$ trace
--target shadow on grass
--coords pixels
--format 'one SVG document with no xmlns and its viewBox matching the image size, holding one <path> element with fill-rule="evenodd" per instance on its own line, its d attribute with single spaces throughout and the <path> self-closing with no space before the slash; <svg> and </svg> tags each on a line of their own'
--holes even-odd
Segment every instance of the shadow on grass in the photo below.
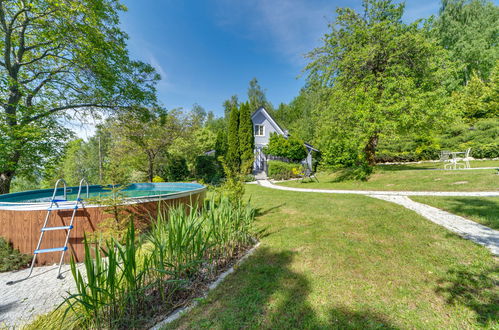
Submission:
<svg viewBox="0 0 499 330">
<path fill-rule="evenodd" d="M 461 216 L 468 217 L 472 220 L 473 217 L 479 217 L 483 220 L 480 222 L 484 225 L 497 230 L 499 229 L 499 199 L 495 201 L 482 198 L 477 198 L 468 197 L 464 198 L 453 198 L 448 200 L 446 208 L 449 212 L 461 215 Z"/>
<path fill-rule="evenodd" d="M 485 326 L 493 326 L 499 319 L 499 294 L 497 289 L 499 284 L 499 267 L 483 269 L 474 269 L 468 265 L 448 271 L 447 276 L 439 281 L 439 287 L 436 292 L 445 295 L 447 303 L 454 305 L 459 304 L 465 305 L 473 310 L 477 313 L 476 321 Z"/>
<path fill-rule="evenodd" d="M 190 328 L 210 328 L 229 329 L 252 328 L 277 329 L 329 329 L 333 328 L 394 329 L 384 317 L 373 311 L 367 310 L 352 310 L 343 306 L 339 306 L 326 311 L 320 317 L 308 301 L 308 296 L 311 290 L 311 284 L 306 277 L 291 270 L 291 264 L 296 253 L 291 251 L 274 252 L 268 248 L 261 248 L 241 266 L 235 274 L 227 279 L 220 288 L 211 295 L 207 300 L 181 320 L 169 327 Z"/>
<path fill-rule="evenodd" d="M 259 208 L 256 209 L 256 215 L 257 217 L 262 216 L 276 212 L 282 207 L 285 206 L 285 203 L 281 203 L 281 204 L 265 209 Z"/>
</svg>

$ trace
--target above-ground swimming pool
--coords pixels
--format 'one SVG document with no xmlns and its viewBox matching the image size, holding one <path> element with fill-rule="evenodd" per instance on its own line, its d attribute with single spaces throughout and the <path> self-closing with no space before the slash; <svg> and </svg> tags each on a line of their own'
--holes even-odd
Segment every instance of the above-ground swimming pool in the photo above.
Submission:
<svg viewBox="0 0 499 330">
<path fill-rule="evenodd" d="M 0 237 L 4 237 L 23 253 L 32 254 L 36 246 L 48 209 L 51 205 L 51 201 L 54 189 L 44 189 L 0 195 Z M 183 204 L 190 205 L 201 205 L 205 195 L 206 187 L 196 183 L 135 183 L 129 185 L 121 191 L 126 212 L 133 216 L 136 222 L 145 226 L 157 215 L 158 207 Z M 79 261 L 83 261 L 84 249 L 83 244 L 84 234 L 93 232 L 98 228 L 98 224 L 104 220 L 111 217 L 111 213 L 106 211 L 107 207 L 99 204 L 99 198 L 110 196 L 110 186 L 90 185 L 87 196 L 86 186 L 82 187 L 81 195 L 82 203 L 76 212 L 67 250 L 72 253 L 66 253 L 64 261 L 68 262 L 71 254 Z M 71 218 L 79 187 L 66 187 L 66 195 L 64 199 L 64 187 L 57 189 L 56 200 L 66 199 L 57 203 L 58 210 L 52 211 L 49 222 L 51 226 L 67 226 Z M 66 230 L 46 231 L 41 248 L 51 248 L 63 245 L 66 234 Z M 58 262 L 61 253 L 46 253 L 38 255 L 37 260 L 38 265 Z"/>
</svg>

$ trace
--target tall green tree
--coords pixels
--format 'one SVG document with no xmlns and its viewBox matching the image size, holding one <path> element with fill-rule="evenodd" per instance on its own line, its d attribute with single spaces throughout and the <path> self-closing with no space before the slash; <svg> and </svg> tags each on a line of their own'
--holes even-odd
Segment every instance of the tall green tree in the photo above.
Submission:
<svg viewBox="0 0 499 330">
<path fill-rule="evenodd" d="M 254 141 L 253 124 L 251 119 L 252 111 L 249 104 L 246 102 L 240 105 L 239 113 L 240 111 L 239 122 L 239 149 L 241 160 L 241 171 L 248 175 L 251 171 L 254 157 Z"/>
<path fill-rule="evenodd" d="M 227 140 L 228 145 L 226 159 L 225 159 L 227 167 L 234 173 L 238 173 L 240 168 L 241 160 L 240 148 L 239 137 L 239 111 L 237 107 L 233 106 L 230 111 L 228 131 Z"/>
<path fill-rule="evenodd" d="M 451 117 L 446 108 L 450 91 L 455 88 L 455 71 L 446 51 L 439 46 L 418 27 L 418 23 L 407 25 L 402 22 L 404 4 L 395 4 L 388 0 L 363 0 L 363 10 L 360 14 L 350 8 L 340 8 L 335 22 L 329 25 L 330 31 L 324 37 L 324 45 L 309 54 L 311 61 L 307 67 L 309 84 L 318 88 L 322 94 L 323 103 L 316 108 L 318 135 L 322 144 L 320 150 L 331 148 L 331 142 L 336 141 L 344 146 L 337 150 L 356 150 L 359 154 L 352 157 L 374 166 L 376 150 L 380 136 L 417 130 L 423 132 Z"/>
<path fill-rule="evenodd" d="M 138 161 L 139 168 L 147 173 L 147 177 L 150 183 L 155 175 L 156 166 L 160 155 L 168 153 L 175 141 L 183 135 L 185 131 L 185 126 L 180 112 L 175 110 L 168 112 L 161 109 L 157 109 L 147 117 L 141 117 L 134 114 L 127 114 L 119 117 L 116 121 L 114 127 L 115 136 L 118 142 L 115 147 L 123 154 L 129 154 L 138 156 L 147 161 Z"/>
<path fill-rule="evenodd" d="M 239 106 L 239 101 L 237 95 L 232 95 L 230 99 L 228 99 L 223 102 L 224 112 L 224 117 L 227 123 L 229 122 L 230 118 L 230 114 L 232 110 L 232 109 L 240 107 Z"/>
<path fill-rule="evenodd" d="M 228 149 L 228 138 L 227 134 L 225 130 L 219 130 L 216 137 L 215 146 L 215 155 L 217 159 L 221 156 L 225 157 L 227 153 Z"/>
<path fill-rule="evenodd" d="M 257 78 L 253 78 L 249 83 L 248 92 L 248 99 L 250 108 L 252 112 L 256 111 L 258 108 L 263 107 L 272 114 L 273 108 L 270 102 L 267 100 L 265 91 L 260 85 Z"/>
<path fill-rule="evenodd" d="M 63 118 L 96 114 L 103 111 L 114 112 L 125 109 L 135 104 L 149 105 L 155 101 L 155 84 L 159 77 L 151 66 L 129 58 L 126 48 L 126 35 L 120 28 L 119 13 L 126 8 L 114 0 L 77 1 L 67 0 L 23 0 L 19 1 L 0 1 L 0 150 L 0 194 L 9 192 L 11 179 L 23 169 L 32 165 L 28 159 L 37 158 L 42 161 L 48 157 L 53 149 L 66 135 L 59 122 Z"/>
<path fill-rule="evenodd" d="M 490 1 L 482 0 L 442 0 L 438 17 L 433 21 L 433 34 L 442 46 L 450 51 L 453 59 L 459 61 L 462 65 L 461 77 L 464 85 L 471 79 L 473 72 L 476 72 L 480 78 L 485 80 L 489 79 L 490 72 L 499 58 L 499 7 Z"/>
</svg>

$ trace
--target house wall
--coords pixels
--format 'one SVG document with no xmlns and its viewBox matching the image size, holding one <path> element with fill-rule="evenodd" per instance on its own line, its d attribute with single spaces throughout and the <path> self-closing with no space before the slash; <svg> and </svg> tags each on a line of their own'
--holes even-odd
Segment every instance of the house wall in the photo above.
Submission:
<svg viewBox="0 0 499 330">
<path fill-rule="evenodd" d="M 258 112 L 252 119 L 253 123 L 253 127 L 254 129 L 254 125 L 264 125 L 264 136 L 255 136 L 255 148 L 260 148 L 268 144 L 270 135 L 272 133 L 277 133 L 276 129 L 262 112 Z"/>
</svg>

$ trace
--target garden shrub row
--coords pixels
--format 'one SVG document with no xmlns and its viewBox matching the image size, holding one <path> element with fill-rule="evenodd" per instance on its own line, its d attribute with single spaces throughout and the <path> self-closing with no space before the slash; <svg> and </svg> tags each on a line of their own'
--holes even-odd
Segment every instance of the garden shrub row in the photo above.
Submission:
<svg viewBox="0 0 499 330">
<path fill-rule="evenodd" d="M 274 160 L 270 160 L 268 163 L 268 176 L 273 179 L 278 180 L 284 180 L 292 178 L 299 177 L 302 171 L 302 167 L 301 164 L 293 163 L 288 163 L 280 161 Z"/>
<path fill-rule="evenodd" d="M 434 160 L 439 159 L 440 150 L 464 151 L 468 148 L 472 148 L 471 156 L 474 158 L 499 158 L 499 119 L 492 118 L 480 119 L 472 125 L 461 123 L 449 126 L 444 132 L 439 135 L 431 136 L 419 136 L 415 135 L 386 137 L 381 139 L 380 145 L 377 151 L 377 162 L 402 162 L 428 160 Z"/>
</svg>

